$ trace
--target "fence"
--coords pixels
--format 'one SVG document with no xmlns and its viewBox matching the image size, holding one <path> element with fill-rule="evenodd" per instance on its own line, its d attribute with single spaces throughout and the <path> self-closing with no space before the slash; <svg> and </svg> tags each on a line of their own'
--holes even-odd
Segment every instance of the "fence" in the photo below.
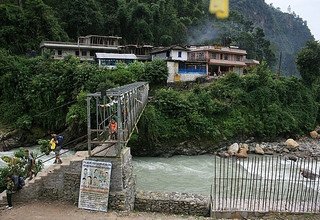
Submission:
<svg viewBox="0 0 320 220">
<path fill-rule="evenodd" d="M 305 213 L 315 213 L 320 211 L 319 196 L 319 184 L 320 162 L 316 159 L 298 159 L 295 161 L 278 156 L 278 157 L 265 156 L 263 157 L 253 157 L 245 159 L 227 158 L 223 158 L 215 157 L 214 176 L 211 192 L 211 212 L 282 212 Z"/>
</svg>

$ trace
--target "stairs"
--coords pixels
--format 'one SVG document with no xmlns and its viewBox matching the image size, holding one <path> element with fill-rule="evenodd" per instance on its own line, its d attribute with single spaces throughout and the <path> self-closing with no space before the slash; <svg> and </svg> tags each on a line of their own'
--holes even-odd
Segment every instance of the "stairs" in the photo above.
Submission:
<svg viewBox="0 0 320 220">
<path fill-rule="evenodd" d="M 52 164 L 47 168 L 38 173 L 36 177 L 31 180 L 25 180 L 25 186 L 20 190 L 13 195 L 13 203 L 20 202 L 27 202 L 31 200 L 39 200 L 45 195 L 42 195 L 44 190 L 48 186 L 52 188 L 56 188 L 56 190 L 61 190 L 61 187 L 63 187 L 63 182 L 64 174 L 68 169 L 72 169 L 72 164 L 79 163 L 87 157 L 88 157 L 88 151 L 77 151 L 74 155 L 64 158 L 63 159 L 62 164 Z M 6 205 L 6 193 L 5 191 L 0 194 L 0 206 Z"/>
</svg>

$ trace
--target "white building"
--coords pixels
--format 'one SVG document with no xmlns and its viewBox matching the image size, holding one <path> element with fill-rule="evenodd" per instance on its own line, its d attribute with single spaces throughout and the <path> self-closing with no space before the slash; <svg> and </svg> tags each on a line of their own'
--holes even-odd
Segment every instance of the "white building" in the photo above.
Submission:
<svg viewBox="0 0 320 220">
<path fill-rule="evenodd" d="M 203 76 L 207 74 L 206 66 L 201 62 L 188 62 L 188 53 L 189 49 L 179 46 L 170 46 L 172 47 L 159 48 L 151 52 L 152 60 L 157 59 L 161 59 L 166 60 L 169 74 L 168 76 L 167 83 L 170 83 L 178 81 L 193 81 L 197 78 Z"/>
<path fill-rule="evenodd" d="M 108 53 L 96 53 L 96 57 L 95 58 L 99 66 L 104 67 L 111 69 L 112 69 L 116 68 L 116 64 L 121 62 L 122 63 L 128 64 L 133 62 L 138 59 L 136 55 L 134 54 L 126 54 Z"/>
</svg>

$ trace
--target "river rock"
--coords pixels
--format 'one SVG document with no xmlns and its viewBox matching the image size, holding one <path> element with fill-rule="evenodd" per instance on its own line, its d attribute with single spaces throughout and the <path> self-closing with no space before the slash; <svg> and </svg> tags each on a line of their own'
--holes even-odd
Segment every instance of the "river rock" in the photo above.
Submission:
<svg viewBox="0 0 320 220">
<path fill-rule="evenodd" d="M 264 155 L 265 153 L 262 147 L 258 144 L 257 144 L 255 148 L 255 153 L 257 154 Z"/>
<path fill-rule="evenodd" d="M 293 155 L 288 155 L 287 159 L 290 160 L 294 161 L 295 163 L 298 159 L 299 158 Z"/>
<path fill-rule="evenodd" d="M 239 158 L 247 158 L 248 156 L 248 152 L 247 154 L 248 150 L 248 146 L 246 147 L 247 146 L 243 147 L 244 146 L 240 147 L 239 151 L 236 156 Z"/>
<path fill-rule="evenodd" d="M 283 148 L 282 151 L 282 153 L 289 153 L 290 152 L 287 148 Z"/>
<path fill-rule="evenodd" d="M 264 150 L 265 155 L 273 155 L 274 153 L 274 151 L 270 149 L 265 149 L 267 150 Z"/>
<path fill-rule="evenodd" d="M 310 135 L 313 139 L 315 139 L 319 138 L 319 135 L 317 131 L 312 131 L 311 130 Z"/>
<path fill-rule="evenodd" d="M 245 143 L 244 144 L 240 144 L 240 148 L 245 148 L 248 152 L 249 150 L 249 145 Z"/>
<path fill-rule="evenodd" d="M 230 154 L 226 153 L 228 152 L 222 151 L 224 152 L 219 152 L 217 155 L 220 157 L 225 158 L 230 157 Z"/>
<path fill-rule="evenodd" d="M 231 146 L 229 146 L 228 150 L 228 154 L 232 156 L 232 155 L 236 155 L 238 153 L 239 149 L 239 144 L 237 143 L 232 144 Z"/>
<path fill-rule="evenodd" d="M 295 140 L 291 139 L 287 139 L 285 143 L 287 148 L 290 150 L 293 150 L 298 148 L 299 146 L 299 145 Z"/>
</svg>

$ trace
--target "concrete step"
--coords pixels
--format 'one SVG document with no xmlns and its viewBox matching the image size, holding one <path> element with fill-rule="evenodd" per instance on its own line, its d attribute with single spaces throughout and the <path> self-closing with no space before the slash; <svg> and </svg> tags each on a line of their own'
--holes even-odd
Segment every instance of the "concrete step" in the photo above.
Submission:
<svg viewBox="0 0 320 220">
<path fill-rule="evenodd" d="M 26 189 L 32 187 L 32 185 L 36 182 L 41 181 L 42 178 L 46 178 L 50 175 L 54 175 L 55 173 L 55 171 L 68 167 L 73 161 L 81 161 L 87 158 L 88 156 L 88 152 L 86 151 L 78 151 L 73 155 L 67 158 L 63 158 L 62 164 L 54 164 L 50 165 L 47 169 L 43 170 L 37 174 L 38 175 L 31 180 L 26 179 L 24 188 Z M 6 191 L 2 191 L 4 192 L 0 193 L 0 204 L 6 204 Z"/>
</svg>

